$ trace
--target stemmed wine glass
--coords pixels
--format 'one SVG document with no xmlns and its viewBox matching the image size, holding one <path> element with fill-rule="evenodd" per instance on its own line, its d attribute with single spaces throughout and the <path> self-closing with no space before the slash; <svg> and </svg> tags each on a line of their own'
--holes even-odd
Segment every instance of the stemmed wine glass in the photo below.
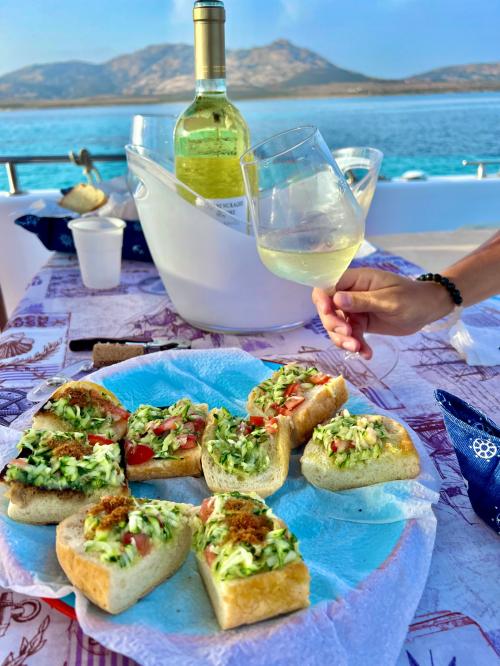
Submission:
<svg viewBox="0 0 500 666">
<path fill-rule="evenodd" d="M 260 257 L 268 269 L 283 278 L 313 287 L 333 288 L 352 260 L 364 237 L 364 215 L 318 129 L 305 126 L 282 132 L 254 146 L 241 157 L 241 165 Z"/>
<path fill-rule="evenodd" d="M 352 260 L 364 236 L 364 215 L 318 129 L 314 127 L 299 127 L 278 134 L 254 146 L 241 157 L 241 165 L 260 257 L 267 268 L 280 277 L 313 287 L 333 288 Z"/>
</svg>

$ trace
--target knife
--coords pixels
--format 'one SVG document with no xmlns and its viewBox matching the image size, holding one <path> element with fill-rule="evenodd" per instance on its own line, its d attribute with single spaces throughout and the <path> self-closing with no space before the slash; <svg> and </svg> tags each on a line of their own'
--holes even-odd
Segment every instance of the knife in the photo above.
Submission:
<svg viewBox="0 0 500 666">
<path fill-rule="evenodd" d="M 146 351 L 160 351 L 172 349 L 189 349 L 191 346 L 190 342 L 180 339 L 175 339 L 164 337 L 153 338 L 155 339 L 141 337 L 117 338 L 96 337 L 90 338 L 74 339 L 69 341 L 69 349 L 74 352 L 88 351 L 92 351 L 94 346 L 99 343 L 104 343 L 138 345 L 142 345 Z"/>
</svg>

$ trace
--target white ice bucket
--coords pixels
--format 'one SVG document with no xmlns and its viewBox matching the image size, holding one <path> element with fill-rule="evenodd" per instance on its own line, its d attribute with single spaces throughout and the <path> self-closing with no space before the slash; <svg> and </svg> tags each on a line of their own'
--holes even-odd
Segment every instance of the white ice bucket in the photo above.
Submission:
<svg viewBox="0 0 500 666">
<path fill-rule="evenodd" d="M 238 333 L 274 331 L 302 325 L 314 316 L 315 310 L 311 300 L 311 289 L 276 277 L 264 267 L 259 257 L 254 236 L 236 231 L 234 218 L 198 195 L 184 185 L 146 149 L 138 146 L 126 146 L 129 169 L 133 180 L 133 193 L 143 230 L 152 256 L 166 289 L 177 311 L 186 321 L 199 328 L 211 331 Z"/>
</svg>

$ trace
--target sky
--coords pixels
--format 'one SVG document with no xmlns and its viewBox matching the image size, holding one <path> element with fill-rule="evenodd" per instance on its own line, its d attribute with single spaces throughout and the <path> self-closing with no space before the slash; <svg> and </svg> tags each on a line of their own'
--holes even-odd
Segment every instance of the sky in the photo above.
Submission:
<svg viewBox="0 0 500 666">
<path fill-rule="evenodd" d="M 445 65 L 500 61 L 500 0 L 226 0 L 226 40 L 228 48 L 245 48 L 264 45 L 278 38 L 286 38 L 297 44 L 314 50 L 337 65 L 375 77 L 400 78 Z M 192 43 L 191 0 L 0 0 L 0 75 L 31 64 L 71 60 L 98 62 L 157 43 L 168 42 Z"/>
</svg>

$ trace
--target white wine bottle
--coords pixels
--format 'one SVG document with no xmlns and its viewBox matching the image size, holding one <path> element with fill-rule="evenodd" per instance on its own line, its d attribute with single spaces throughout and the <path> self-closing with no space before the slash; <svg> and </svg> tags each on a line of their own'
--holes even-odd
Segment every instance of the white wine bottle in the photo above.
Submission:
<svg viewBox="0 0 500 666">
<path fill-rule="evenodd" d="M 194 5 L 193 14 L 195 33 L 195 65 L 196 93 L 194 101 L 178 118 L 174 133 L 175 169 L 177 178 L 198 194 L 234 216 L 238 221 L 237 226 L 246 231 L 248 218 L 247 205 L 239 158 L 250 146 L 249 131 L 244 119 L 234 105 L 228 100 L 226 88 L 225 46 L 224 35 L 225 11 L 223 2 L 219 0 L 197 0 Z"/>
</svg>

